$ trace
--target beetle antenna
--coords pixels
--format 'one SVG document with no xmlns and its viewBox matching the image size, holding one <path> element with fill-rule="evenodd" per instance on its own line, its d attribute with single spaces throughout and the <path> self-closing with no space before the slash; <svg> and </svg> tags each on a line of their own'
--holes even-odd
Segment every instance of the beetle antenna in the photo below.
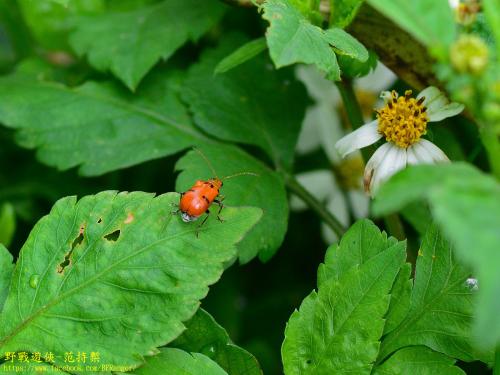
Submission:
<svg viewBox="0 0 500 375">
<path fill-rule="evenodd" d="M 221 180 L 224 180 L 239 176 L 244 175 L 249 175 L 258 177 L 259 175 L 255 173 L 251 172 L 241 172 L 232 175 L 223 177 Z"/>
<path fill-rule="evenodd" d="M 199 148 L 198 148 L 194 146 L 191 148 L 198 153 L 205 161 L 211 170 L 214 176 L 218 179 L 219 179 L 215 170 L 211 162 L 210 161 Z"/>
</svg>

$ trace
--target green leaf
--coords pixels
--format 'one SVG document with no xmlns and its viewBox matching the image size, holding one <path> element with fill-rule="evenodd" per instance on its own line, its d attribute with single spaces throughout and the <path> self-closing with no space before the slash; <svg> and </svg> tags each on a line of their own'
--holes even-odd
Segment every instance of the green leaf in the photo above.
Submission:
<svg viewBox="0 0 500 375">
<path fill-rule="evenodd" d="M 341 54 L 346 55 L 362 62 L 364 62 L 368 59 L 369 55 L 368 50 L 359 42 L 352 36 L 343 30 L 339 28 L 331 28 L 326 30 L 324 35 L 327 41 Z"/>
<path fill-rule="evenodd" d="M 347 55 L 338 54 L 338 60 L 343 76 L 344 77 L 352 79 L 360 77 L 367 75 L 376 68 L 378 61 L 377 55 L 371 50 L 368 51 L 368 58 L 366 61 L 362 62 L 351 57 Z"/>
<path fill-rule="evenodd" d="M 463 261 L 472 266 L 475 275 L 480 281 L 475 326 L 475 336 L 482 337 L 478 344 L 491 347 L 500 341 L 500 326 L 498 322 L 498 311 L 500 311 L 500 274 L 498 270 L 500 263 L 500 254 L 497 247 L 500 242 L 500 232 L 497 227 L 500 220 L 500 186 L 496 180 L 464 162 L 438 166 L 421 166 L 409 168 L 396 175 L 380 189 L 374 203 L 373 209 L 376 214 L 381 215 L 395 211 L 418 199 L 424 198 L 429 202 L 433 216 L 442 228 L 444 232 L 456 245 L 456 253 Z"/>
<path fill-rule="evenodd" d="M 329 79 L 340 80 L 340 71 L 335 53 L 332 46 L 341 52 L 364 61 L 369 57 L 366 49 L 350 35 L 339 29 L 332 29 L 325 31 L 319 27 L 311 24 L 305 17 L 286 0 L 268 0 L 263 5 L 264 13 L 262 17 L 271 23 L 266 33 L 271 58 L 277 68 L 296 63 L 314 64 L 321 70 L 326 73 Z"/>
<path fill-rule="evenodd" d="M 189 352 L 198 352 L 205 355 L 217 363 L 230 375 L 262 375 L 262 371 L 255 357 L 245 350 L 233 344 L 224 328 L 219 325 L 209 313 L 200 308 L 191 320 L 186 323 L 186 331 L 170 345 Z"/>
<path fill-rule="evenodd" d="M 364 0 L 330 0 L 330 25 L 335 26 L 340 28 L 344 28 L 349 25 L 356 15 L 359 8 L 362 4 Z"/>
<path fill-rule="evenodd" d="M 156 197 L 152 194 L 140 192 L 127 193 L 103 192 L 96 195 L 86 196 L 77 202 L 75 197 L 63 198 L 56 203 L 51 212 L 37 223 L 22 249 L 13 274 L 13 283 L 0 318 L 0 352 L 24 350 L 31 352 L 54 352 L 56 364 L 63 365 L 64 352 L 89 352 L 99 350 L 102 363 L 126 366 L 136 366 L 142 364 L 142 356 L 175 339 L 184 329 L 182 322 L 188 320 L 199 307 L 199 300 L 207 296 L 208 286 L 218 280 L 223 270 L 223 265 L 236 256 L 235 245 L 260 218 L 262 212 L 257 208 L 226 208 L 224 224 L 210 218 L 195 236 L 199 223 L 184 223 L 179 216 L 173 214 L 173 207 L 179 203 L 179 193 L 169 193 Z"/>
<path fill-rule="evenodd" d="M 83 18 L 78 22 L 76 31 L 71 36 L 70 43 L 79 55 L 87 55 L 91 65 L 100 70 L 109 70 L 126 84 L 130 89 L 134 90 L 143 77 L 159 59 L 167 59 L 180 47 L 189 40 L 196 41 L 214 25 L 221 17 L 225 8 L 221 1 L 214 0 L 168 0 L 154 5 L 127 12 L 111 12 L 93 17 Z"/>
<path fill-rule="evenodd" d="M 38 81 L 32 77 L 17 73 L 0 79 L 0 120 L 4 125 L 18 129 L 17 140 L 22 146 L 29 148 L 37 148 L 37 156 L 42 162 L 60 169 L 67 169 L 80 165 L 80 173 L 84 175 L 96 175 L 175 153 L 185 148 L 203 141 L 204 137 L 192 125 L 186 110 L 177 97 L 175 91 L 179 76 L 175 71 L 159 72 L 143 85 L 137 97 L 132 96 L 128 91 L 111 83 L 100 83 L 89 81 L 80 87 L 72 88 L 52 82 Z"/>
<path fill-rule="evenodd" d="M 446 49 L 455 40 L 456 31 L 455 20 L 448 2 L 444 0 L 422 0 L 418 1 L 396 0 L 368 0 L 368 3 L 403 29 L 407 31 L 423 44 L 439 55 L 443 56 L 448 53 Z"/>
<path fill-rule="evenodd" d="M 243 43 L 242 38 L 227 36 L 217 50 L 209 50 L 202 55 L 201 61 L 190 69 L 187 80 L 183 83 L 183 98 L 189 105 L 197 125 L 210 134 L 225 140 L 256 145 L 262 148 L 271 158 L 276 166 L 291 168 L 295 148 L 307 102 L 306 92 L 302 84 L 295 80 L 290 71 L 275 71 L 269 68 L 268 59 L 264 56 L 258 56 L 252 60 L 222 75 L 214 76 L 213 71 L 218 62 L 237 46 Z"/>
<path fill-rule="evenodd" d="M 221 193 L 225 196 L 224 203 L 230 206 L 239 206 L 244 205 L 260 207 L 263 211 L 262 219 L 237 246 L 239 259 L 242 264 L 248 262 L 258 254 L 262 261 L 267 261 L 272 257 L 283 241 L 287 229 L 288 213 L 288 202 L 283 180 L 279 175 L 248 154 L 233 146 L 218 145 L 220 146 L 206 146 L 199 148 L 214 167 L 217 175 L 221 178 L 243 172 L 253 172 L 259 176 L 239 176 L 224 183 Z M 178 161 L 176 169 L 182 171 L 176 181 L 176 190 L 180 192 L 186 191 L 199 179 L 206 179 L 214 177 L 210 167 L 198 152 L 191 151 Z"/>
<path fill-rule="evenodd" d="M 0 244 L 0 271 L 1 269 L 0 276 L 0 312 L 2 311 L 5 300 L 9 291 L 9 287 L 11 282 L 12 273 L 14 269 L 13 258 L 10 252 L 6 249 L 4 245 Z"/>
<path fill-rule="evenodd" d="M 244 44 L 229 55 L 224 58 L 219 62 L 215 68 L 214 73 L 217 74 L 224 73 L 244 63 L 258 55 L 262 52 L 267 49 L 266 39 L 262 37 L 251 41 Z"/>
<path fill-rule="evenodd" d="M 11 203 L 4 203 L 0 208 L 0 243 L 8 247 L 10 244 L 14 235 L 16 227 L 16 220 L 14 208 Z"/>
<path fill-rule="evenodd" d="M 302 302 L 300 310 L 293 313 L 286 327 L 282 352 L 285 374 L 325 374 L 344 373 L 369 374 L 378 352 L 379 342 L 384 327 L 384 316 L 389 305 L 389 294 L 395 278 L 406 257 L 404 242 L 397 243 L 387 248 L 371 249 L 369 239 L 360 249 L 363 254 L 353 255 L 351 245 L 360 246 L 348 240 L 347 246 L 340 245 L 336 250 L 336 261 L 342 262 L 335 265 L 331 263 L 333 256 L 325 260 L 326 267 L 337 269 L 337 274 L 324 280 L 319 286 L 318 292 L 314 291 Z M 374 229 L 374 225 L 367 221 L 362 221 L 350 229 L 345 235 L 363 242 L 363 234 Z M 385 236 L 379 232 L 378 237 L 372 236 L 375 242 L 387 241 Z M 353 257 L 357 258 L 361 263 L 353 263 Z M 344 265 L 352 265 L 343 270 Z"/>
<path fill-rule="evenodd" d="M 135 370 L 132 374 L 139 375 L 220 375 L 227 375 L 227 373 L 215 362 L 203 354 L 197 353 L 188 353 L 179 349 L 173 348 L 162 348 L 159 354 L 147 359 L 146 364 Z"/>
<path fill-rule="evenodd" d="M 368 220 L 360 220 L 351 226 L 351 227 L 342 237 L 339 244 L 335 244 L 329 247 L 325 256 L 325 262 L 318 267 L 318 287 L 321 287 L 323 283 L 332 278 L 338 280 L 351 268 L 364 263 L 381 252 L 397 244 L 397 240 L 392 237 L 388 238 L 385 232 L 381 233 L 377 226 Z"/>
<path fill-rule="evenodd" d="M 412 279 L 410 277 L 412 269 L 411 268 L 411 264 L 407 263 L 402 266 L 394 283 L 391 293 L 390 305 L 386 315 L 386 322 L 384 328 L 384 335 L 390 332 L 400 325 L 400 324 L 407 315 L 410 305 L 410 301 L 413 283 Z"/>
<path fill-rule="evenodd" d="M 423 241 L 416 264 L 415 279 L 410 299 L 402 299 L 402 303 L 409 303 L 408 313 L 398 326 L 385 336 L 380 349 L 379 360 L 383 360 L 390 354 L 406 346 L 424 345 L 434 350 L 465 361 L 472 361 L 480 358 L 484 360 L 484 356 L 478 353 L 471 343 L 471 328 L 473 304 L 473 292 L 466 281 L 470 274 L 468 270 L 463 267 L 454 259 L 450 244 L 444 239 L 435 226 L 431 226 L 428 231 Z M 399 318 L 393 314 L 391 318 Z M 387 323 L 392 326 L 392 322 Z"/>
<path fill-rule="evenodd" d="M 423 346 L 417 346 L 400 349 L 386 361 L 381 365 L 375 368 L 374 375 L 393 375 L 406 374 L 433 375 L 437 374 L 442 375 L 465 375 L 466 373 L 458 367 L 454 366 L 455 360 L 440 353 L 435 352 L 430 349 Z"/>
<path fill-rule="evenodd" d="M 68 39 L 69 32 L 74 29 L 76 21 L 78 16 L 87 16 L 100 13 L 105 9 L 104 0 L 17 0 L 26 23 L 29 27 L 32 35 L 42 46 L 50 50 L 70 50 Z"/>
</svg>

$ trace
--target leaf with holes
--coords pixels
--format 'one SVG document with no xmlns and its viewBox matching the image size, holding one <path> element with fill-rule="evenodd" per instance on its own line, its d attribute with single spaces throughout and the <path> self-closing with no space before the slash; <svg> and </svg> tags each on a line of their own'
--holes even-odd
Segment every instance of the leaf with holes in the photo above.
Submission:
<svg viewBox="0 0 500 375">
<path fill-rule="evenodd" d="M 224 12 L 224 5 L 218 0 L 169 0 L 150 6 L 127 12 L 112 12 L 92 17 L 82 18 L 70 40 L 73 47 L 79 55 L 87 54 L 90 64 L 100 70 L 109 70 L 126 84 L 133 91 L 144 76 L 160 58 L 167 59 L 180 47 L 189 40 L 196 41 L 217 22 Z"/>
<path fill-rule="evenodd" d="M 179 203 L 179 193 L 170 193 L 156 197 L 151 194 L 141 192 L 127 193 L 103 192 L 96 195 L 83 197 L 79 202 L 73 196 L 57 201 L 50 214 L 37 223 L 21 251 L 12 278 L 12 284 L 0 318 L 0 351 L 54 352 L 56 365 L 64 365 L 64 352 L 83 352 L 100 351 L 101 362 L 125 366 L 139 366 L 143 361 L 143 356 L 176 338 L 184 329 L 182 322 L 188 320 L 198 308 L 199 302 L 208 293 L 208 286 L 218 280 L 223 270 L 223 265 L 237 256 L 234 244 L 243 238 L 245 234 L 260 218 L 262 212 L 257 208 L 226 208 L 224 224 L 210 218 L 196 236 L 198 223 L 184 223 L 179 216 L 172 213 L 173 207 Z"/>
<path fill-rule="evenodd" d="M 227 373 L 215 362 L 205 355 L 198 353 L 189 353 L 179 349 L 173 348 L 162 348 L 158 354 L 152 357 L 147 358 L 146 363 L 132 373 L 135 375 L 199 375 L 227 375 Z"/>
<path fill-rule="evenodd" d="M 190 69 L 187 80 L 183 83 L 183 97 L 194 114 L 195 123 L 208 133 L 225 140 L 256 145 L 263 148 L 277 166 L 291 168 L 295 148 L 307 102 L 306 90 L 293 76 L 290 71 L 274 71 L 265 56 L 260 55 L 228 72 L 214 76 L 214 67 L 226 56 L 246 40 L 234 35 L 226 37 L 218 48 L 206 51 L 202 56 L 201 61 Z"/>
<path fill-rule="evenodd" d="M 375 375 L 391 375 L 408 374 L 431 375 L 439 374 L 440 375 L 465 375 L 465 372 L 458 367 L 454 366 L 456 360 L 434 351 L 423 346 L 413 346 L 399 350 L 380 366 L 376 367 L 373 373 Z"/>
<path fill-rule="evenodd" d="M 402 298 L 399 302 L 409 304 L 405 318 L 401 320 L 401 314 L 395 314 L 389 315 L 387 325 L 395 326 L 391 320 L 396 319 L 399 324 L 388 333 L 383 339 L 379 355 L 380 361 L 399 349 L 407 346 L 424 345 L 436 351 L 464 361 L 472 361 L 478 359 L 488 362 L 491 358 L 487 354 L 479 353 L 472 344 L 471 328 L 473 305 L 473 291 L 466 282 L 471 273 L 454 259 L 450 245 L 437 230 L 436 226 L 431 226 L 426 235 L 420 249 L 416 267 L 414 284 L 410 298 Z"/>
<path fill-rule="evenodd" d="M 256 358 L 248 352 L 232 343 L 226 331 L 214 319 L 209 313 L 200 308 L 191 320 L 186 323 L 187 330 L 170 345 L 189 352 L 197 352 L 202 353 L 216 362 L 230 375 L 263 375 Z"/>
<path fill-rule="evenodd" d="M 369 374 L 377 356 L 384 325 L 384 317 L 389 305 L 390 293 L 394 280 L 405 260 L 405 243 L 387 239 L 371 222 L 365 220 L 357 223 L 347 232 L 339 247 L 331 247 L 325 261 L 325 265 L 320 271 L 323 275 L 318 287 L 318 292 L 314 291 L 302 302 L 300 309 L 292 314 L 285 330 L 285 338 L 282 348 L 282 356 L 286 375 L 323 373 L 324 374 L 345 373 Z"/>
<path fill-rule="evenodd" d="M 258 176 L 240 176 L 225 181 L 220 193 L 225 197 L 223 203 L 232 206 L 239 206 L 244 205 L 260 207 L 263 211 L 262 219 L 237 246 L 240 262 L 245 263 L 251 260 L 258 254 L 263 261 L 269 260 L 280 246 L 286 233 L 288 216 L 288 204 L 286 192 L 282 178 L 259 161 L 236 147 L 221 145 L 200 147 L 203 153 L 216 170 L 212 172 L 210 167 L 198 152 L 191 151 L 177 162 L 176 169 L 182 171 L 176 182 L 176 189 L 180 192 L 187 191 L 197 179 L 205 179 L 212 178 L 215 172 L 220 178 L 243 172 L 253 172 Z"/>
<path fill-rule="evenodd" d="M 312 24 L 287 0 L 268 0 L 262 5 L 264 10 L 263 16 L 270 24 L 266 35 L 271 57 L 277 68 L 296 63 L 314 64 L 321 70 L 326 73 L 329 79 L 340 80 L 340 70 L 333 47 L 340 53 L 346 54 L 361 61 L 366 61 L 368 57 L 368 52 L 365 47 L 345 31 L 337 28 L 333 28 L 326 31 Z"/>
<path fill-rule="evenodd" d="M 19 130 L 16 140 L 23 146 L 29 148 L 37 148 L 37 156 L 42 162 L 60 169 L 66 169 L 80 165 L 80 172 L 84 175 L 96 175 L 175 153 L 185 148 L 203 141 L 204 137 L 194 128 L 184 107 L 177 97 L 174 89 L 180 76 L 175 70 L 159 71 L 144 84 L 136 97 L 114 84 L 88 81 L 80 87 L 72 88 L 56 83 L 36 80 L 31 73 L 24 72 L 21 66 L 21 71 L 0 79 L 0 121 L 5 125 Z M 27 100 L 36 96 L 37 100 Z"/>
<path fill-rule="evenodd" d="M 9 251 L 0 243 L 0 271 L 1 269 L 0 276 L 0 311 L 1 313 L 6 298 L 8 293 L 11 280 L 12 273 L 14 269 L 13 258 Z"/>
</svg>

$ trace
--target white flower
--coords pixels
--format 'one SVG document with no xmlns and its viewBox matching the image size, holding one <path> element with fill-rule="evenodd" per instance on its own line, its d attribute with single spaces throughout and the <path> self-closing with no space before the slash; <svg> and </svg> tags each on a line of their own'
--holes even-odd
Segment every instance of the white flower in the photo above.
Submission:
<svg viewBox="0 0 500 375">
<path fill-rule="evenodd" d="M 296 72 L 298 77 L 305 85 L 311 98 L 315 103 L 308 108 L 302 127 L 297 146 L 297 152 L 302 155 L 316 150 L 321 147 L 335 170 L 333 174 L 331 169 L 324 169 L 304 172 L 296 176 L 300 183 L 313 195 L 320 201 L 324 203 L 326 207 L 344 226 L 348 226 L 352 217 L 356 219 L 367 217 L 369 212 L 369 199 L 362 190 L 362 176 L 364 164 L 360 153 L 353 153 L 347 160 L 343 160 L 335 147 L 335 143 L 346 134 L 342 123 L 340 113 L 342 102 L 339 92 L 333 83 L 326 79 L 314 66 L 298 66 Z M 374 72 L 355 81 L 356 92 L 366 99 L 367 115 L 371 115 L 371 109 L 380 91 L 388 88 L 395 81 L 396 77 L 389 69 L 379 63 Z M 329 226 L 323 223 L 321 227 L 323 239 L 328 243 L 333 243 L 339 239 Z M 290 204 L 292 209 L 298 211 L 307 209 L 306 205 L 297 197 L 292 196 Z"/>
<path fill-rule="evenodd" d="M 382 93 L 381 97 L 385 100 L 385 106 L 377 112 L 377 119 L 366 124 L 339 140 L 336 144 L 337 151 L 344 157 L 354 151 L 373 144 L 383 137 L 388 141 L 375 151 L 365 167 L 364 178 L 365 189 L 372 197 L 380 185 L 391 176 L 408 165 L 426 163 L 449 162 L 448 158 L 441 149 L 428 140 L 421 138 L 426 132 L 427 123 L 437 121 L 456 115 L 462 111 L 464 106 L 457 103 L 450 103 L 443 94 L 435 86 L 424 89 L 415 99 L 411 97 L 411 90 L 407 90 L 404 96 L 399 97 L 395 91 Z"/>
</svg>

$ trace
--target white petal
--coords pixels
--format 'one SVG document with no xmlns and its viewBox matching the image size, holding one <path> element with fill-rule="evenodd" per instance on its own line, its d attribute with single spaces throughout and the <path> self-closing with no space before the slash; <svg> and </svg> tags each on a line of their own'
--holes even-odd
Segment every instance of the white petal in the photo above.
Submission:
<svg viewBox="0 0 500 375">
<path fill-rule="evenodd" d="M 414 144 L 407 149 L 407 163 L 411 165 L 422 164 L 433 164 L 434 160 L 422 143 L 423 138 L 420 141 Z"/>
<path fill-rule="evenodd" d="M 429 120 L 432 122 L 440 121 L 445 118 L 452 117 L 462 112 L 464 108 L 464 106 L 465 105 L 454 102 L 451 103 L 446 105 L 442 107 L 437 109 L 433 112 L 429 112 Z"/>
<path fill-rule="evenodd" d="M 372 184 L 373 178 L 375 172 L 386 156 L 392 147 L 390 142 L 385 143 L 376 150 L 372 156 L 368 161 L 365 167 L 364 175 L 363 180 L 364 180 L 365 192 L 369 192 L 371 184 Z"/>
<path fill-rule="evenodd" d="M 331 163 L 336 164 L 340 163 L 342 157 L 334 145 L 346 134 L 342 126 L 338 113 L 333 106 L 323 103 L 320 106 L 322 115 L 318 119 L 319 141 L 328 158 Z"/>
<path fill-rule="evenodd" d="M 431 142 L 425 139 L 420 139 L 420 140 L 417 144 L 425 149 L 427 153 L 431 157 L 434 162 L 448 162 L 450 161 L 448 157 L 446 155 L 441 149 Z"/>
<path fill-rule="evenodd" d="M 335 146 L 343 158 L 348 154 L 356 150 L 370 145 L 378 141 L 382 136 L 378 131 L 378 122 L 379 121 L 375 120 L 362 126 L 349 134 L 345 136 L 337 142 Z"/>
<path fill-rule="evenodd" d="M 329 197 L 333 195 L 342 195 L 341 191 L 339 188 L 331 171 L 325 169 L 323 170 L 315 170 L 297 174 L 296 177 L 299 182 L 304 188 L 321 202 L 326 202 Z M 302 211 L 307 209 L 307 205 L 298 197 L 294 195 L 291 195 L 290 200 L 290 206 L 293 211 Z"/>
<path fill-rule="evenodd" d="M 424 97 L 423 105 L 427 107 L 427 112 L 429 116 L 429 120 L 432 122 L 441 120 L 445 118 L 454 116 L 459 113 L 463 110 L 464 106 L 460 104 L 453 102 L 451 104 L 442 91 L 433 86 L 429 86 L 418 94 L 417 99 Z"/>
<path fill-rule="evenodd" d="M 301 129 L 297 143 L 296 150 L 298 154 L 306 154 L 315 150 L 320 147 L 320 138 L 318 126 L 320 115 L 318 105 L 316 105 L 311 107 L 307 108 L 306 114 L 302 123 Z"/>
<path fill-rule="evenodd" d="M 368 193 L 372 196 L 374 196 L 381 184 L 387 180 L 393 175 L 400 170 L 405 168 L 407 163 L 407 153 L 406 149 L 401 148 L 389 142 L 390 147 L 385 156 L 374 171 L 372 178 L 368 187 Z"/>
<path fill-rule="evenodd" d="M 369 216 L 369 207 L 370 201 L 366 194 L 360 189 L 354 190 L 348 190 L 347 195 L 350 202 L 353 215 L 355 219 L 359 219 L 364 218 Z"/>
<path fill-rule="evenodd" d="M 337 192 L 339 193 L 332 195 L 332 197 L 327 204 L 326 208 L 329 212 L 339 220 L 345 227 L 349 227 L 349 213 L 346 200 L 341 192 Z M 321 230 L 323 239 L 329 244 L 336 242 L 338 240 L 338 236 L 332 231 L 330 227 L 326 226 L 326 224 L 322 223 Z"/>
<path fill-rule="evenodd" d="M 429 86 L 420 92 L 417 96 L 417 100 L 421 98 L 421 97 L 425 97 L 424 103 L 425 102 L 431 102 L 439 96 L 441 95 L 441 91 L 437 88 L 433 86 Z"/>
<path fill-rule="evenodd" d="M 379 62 L 376 67 L 374 71 L 363 77 L 356 80 L 355 83 L 356 88 L 359 88 L 365 91 L 370 92 L 377 93 L 388 88 L 394 83 L 397 78 L 395 74 L 384 65 Z"/>
<path fill-rule="evenodd" d="M 315 101 L 320 102 L 327 103 L 333 106 L 340 102 L 340 95 L 336 87 L 331 81 L 326 79 L 322 73 L 314 66 L 298 65 L 296 69 L 296 75 L 305 85 L 309 94 Z"/>
</svg>

